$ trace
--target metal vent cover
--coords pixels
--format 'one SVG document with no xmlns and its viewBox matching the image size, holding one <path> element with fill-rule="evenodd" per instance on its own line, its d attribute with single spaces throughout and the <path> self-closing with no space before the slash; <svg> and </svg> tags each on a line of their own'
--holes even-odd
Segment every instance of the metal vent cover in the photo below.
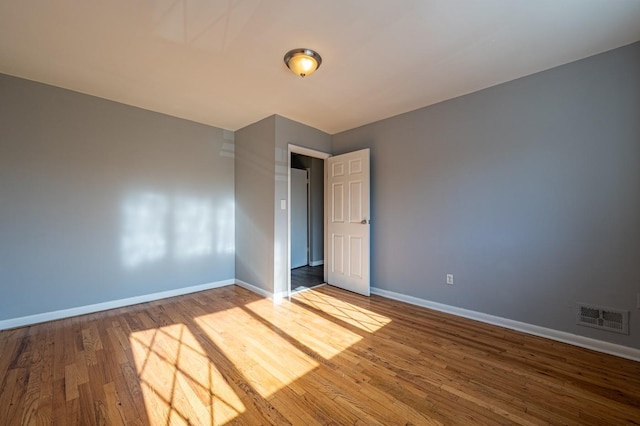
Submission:
<svg viewBox="0 0 640 426">
<path fill-rule="evenodd" d="M 604 307 L 595 306 L 582 303 L 577 303 L 576 308 L 576 324 L 624 334 L 629 334 L 629 311 Z"/>
</svg>

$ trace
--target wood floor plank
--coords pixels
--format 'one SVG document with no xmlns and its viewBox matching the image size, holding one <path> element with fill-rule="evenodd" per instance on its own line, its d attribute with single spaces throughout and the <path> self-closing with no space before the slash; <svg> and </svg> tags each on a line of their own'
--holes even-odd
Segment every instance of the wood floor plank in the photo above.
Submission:
<svg viewBox="0 0 640 426">
<path fill-rule="evenodd" d="M 129 387 L 123 374 L 113 374 L 113 387 L 117 400 L 118 407 L 121 412 L 124 423 L 134 422 L 140 418 L 140 414 L 138 413 L 138 409 L 133 399 L 132 395 L 129 391 Z M 112 367 L 115 368 L 121 368 L 121 365 Z"/>
<path fill-rule="evenodd" d="M 109 420 L 109 424 L 116 425 L 126 425 L 126 420 L 125 415 L 120 398 L 116 389 L 115 383 L 111 382 L 107 383 L 103 386 L 105 397 L 105 405 L 107 416 Z"/>
<path fill-rule="evenodd" d="M 66 366 L 65 371 L 64 383 L 66 400 L 68 402 L 79 397 L 78 385 L 77 374 L 75 364 L 71 364 Z"/>
<path fill-rule="evenodd" d="M 41 358 L 42 366 L 39 376 L 33 378 L 40 381 L 37 408 L 35 415 L 35 425 L 46 425 L 52 423 L 53 415 L 53 384 L 54 346 L 51 340 L 53 335 L 52 327 L 48 327 L 40 336 L 43 341 Z"/>
<path fill-rule="evenodd" d="M 28 367 L 19 367 L 11 371 L 16 371 L 15 383 L 14 383 L 12 396 L 8 405 L 3 407 L 2 409 L 7 411 L 7 424 L 17 424 L 21 422 L 26 400 L 25 396 L 27 392 L 30 370 Z"/>
<path fill-rule="evenodd" d="M 37 348 L 33 351 L 29 378 L 24 399 L 24 411 L 23 409 L 21 424 L 26 425 L 35 425 L 37 421 L 37 412 L 41 394 L 43 359 L 43 346 L 45 345 L 45 341 L 38 341 Z"/>
<path fill-rule="evenodd" d="M 512 424 L 529 425 L 552 424 L 640 424 L 640 363 L 375 296 L 368 298 L 327 286 L 294 295 L 293 300 L 275 304 L 239 287 L 231 286 L 198 293 L 0 332 L 0 425 L 89 425 L 112 424 L 134 425 L 227 424 Z"/>
<path fill-rule="evenodd" d="M 9 413 L 8 407 L 10 406 L 11 402 L 11 398 L 13 394 L 15 388 L 15 384 L 19 373 L 17 369 L 14 368 L 9 370 L 3 377 L 2 383 L 0 385 L 0 407 L 4 408 L 0 410 L 0 424 L 10 424 L 8 419 Z"/>
<path fill-rule="evenodd" d="M 138 417 L 137 420 L 143 424 L 149 424 L 144 401 L 144 396 L 142 393 L 142 389 L 139 378 L 132 364 L 126 364 L 121 365 L 122 377 L 126 385 L 126 390 L 135 406 L 135 410 Z M 136 423 L 136 419 L 129 422 L 132 424 Z"/>
<path fill-rule="evenodd" d="M 79 415 L 82 420 L 82 424 L 89 426 L 93 426 L 97 425 L 96 417 L 95 412 L 95 404 L 91 387 L 89 383 L 83 383 L 78 385 L 78 389 L 79 397 L 78 401 L 79 407 Z"/>
<path fill-rule="evenodd" d="M 72 405 L 66 403 L 65 396 L 64 378 L 53 380 L 52 387 L 52 415 L 51 419 L 53 425 L 65 425 L 67 422 L 67 410 L 72 411 Z"/>
</svg>

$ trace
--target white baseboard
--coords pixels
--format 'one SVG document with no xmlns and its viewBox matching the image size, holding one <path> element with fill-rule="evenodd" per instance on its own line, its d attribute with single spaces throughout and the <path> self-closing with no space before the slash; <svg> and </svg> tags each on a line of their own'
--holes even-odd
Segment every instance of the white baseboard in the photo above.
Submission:
<svg viewBox="0 0 640 426">
<path fill-rule="evenodd" d="M 547 328 L 474 311 L 439 303 L 378 288 L 371 287 L 371 293 L 376 295 L 443 312 L 518 331 L 585 348 L 604 353 L 636 361 L 640 361 L 640 350 L 599 340 Z"/>
<path fill-rule="evenodd" d="M 281 302 L 284 299 L 288 297 L 288 292 L 284 291 L 273 293 L 267 291 L 261 288 L 238 279 L 235 280 L 237 285 L 255 293 L 263 297 L 271 300 L 277 304 Z"/>
<path fill-rule="evenodd" d="M 273 299 L 273 294 L 270 292 L 261 288 L 238 279 L 235 279 L 235 284 L 259 295 L 266 298 Z"/>
<path fill-rule="evenodd" d="M 43 313 L 5 320 L 0 320 L 0 330 L 19 327 L 81 315 L 147 302 L 196 292 L 225 286 L 232 285 L 237 281 L 233 279 L 225 280 L 193 286 L 127 298 L 83 306 Z"/>
<path fill-rule="evenodd" d="M 313 261 L 309 262 L 309 266 L 315 267 L 316 266 L 324 265 L 324 260 L 320 260 L 316 261 Z"/>
</svg>

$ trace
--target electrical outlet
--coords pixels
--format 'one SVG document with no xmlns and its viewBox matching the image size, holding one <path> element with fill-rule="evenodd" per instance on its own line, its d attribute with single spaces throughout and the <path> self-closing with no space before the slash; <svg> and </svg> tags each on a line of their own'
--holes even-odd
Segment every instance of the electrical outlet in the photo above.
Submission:
<svg viewBox="0 0 640 426">
<path fill-rule="evenodd" d="M 453 274 L 446 274 L 446 283 L 449 285 L 453 285 L 454 283 L 454 281 Z"/>
</svg>

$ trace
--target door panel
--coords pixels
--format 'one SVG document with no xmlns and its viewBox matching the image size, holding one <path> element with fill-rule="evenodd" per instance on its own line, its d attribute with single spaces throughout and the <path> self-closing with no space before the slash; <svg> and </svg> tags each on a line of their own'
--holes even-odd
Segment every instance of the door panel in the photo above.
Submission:
<svg viewBox="0 0 640 426">
<path fill-rule="evenodd" d="M 363 217 L 362 210 L 362 181 L 354 181 L 349 183 L 349 194 L 350 198 L 349 203 L 349 223 L 360 223 Z"/>
<path fill-rule="evenodd" d="M 331 189 L 328 198 L 330 216 L 328 219 L 329 253 L 328 283 L 332 285 L 369 296 L 370 292 L 370 229 L 369 216 L 370 212 L 369 199 L 370 184 L 369 171 L 369 149 L 362 150 L 328 158 L 328 185 Z"/>
<path fill-rule="evenodd" d="M 344 186 L 342 183 L 332 184 L 332 198 L 333 202 L 331 211 L 333 212 L 332 219 L 333 222 L 344 222 Z"/>
<path fill-rule="evenodd" d="M 342 235 L 333 234 L 332 239 L 333 242 L 332 247 L 332 257 L 329 258 L 333 259 L 331 266 L 331 271 L 335 274 L 344 275 L 344 263 L 343 259 L 344 249 L 344 236 Z"/>
<path fill-rule="evenodd" d="M 363 278 L 362 269 L 362 255 L 361 257 L 362 249 L 362 238 L 357 236 L 350 236 L 350 241 L 349 245 L 350 249 L 350 259 L 351 275 L 352 277 L 361 279 Z"/>
</svg>

